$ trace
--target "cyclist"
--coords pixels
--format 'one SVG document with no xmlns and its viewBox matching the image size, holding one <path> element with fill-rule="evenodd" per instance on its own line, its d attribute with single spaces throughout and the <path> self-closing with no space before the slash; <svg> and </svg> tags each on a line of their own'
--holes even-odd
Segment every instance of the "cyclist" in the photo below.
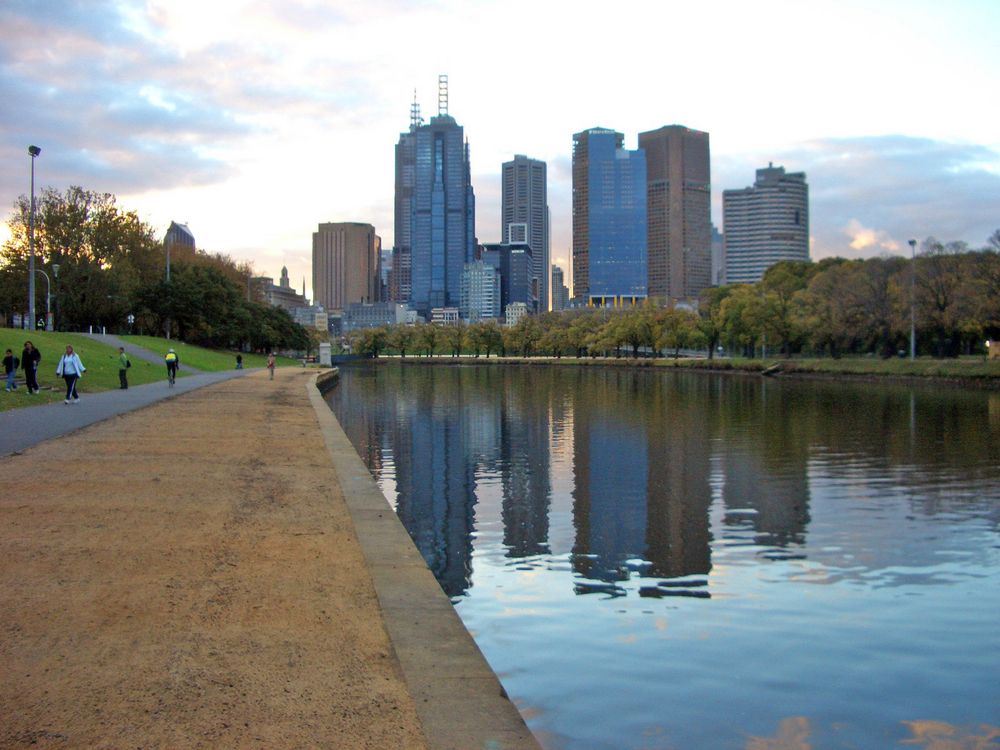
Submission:
<svg viewBox="0 0 1000 750">
<path fill-rule="evenodd" d="M 175 383 L 176 375 L 179 365 L 179 359 L 174 349 L 170 348 L 165 356 L 165 361 L 167 369 L 168 381 L 170 387 L 173 387 Z"/>
</svg>

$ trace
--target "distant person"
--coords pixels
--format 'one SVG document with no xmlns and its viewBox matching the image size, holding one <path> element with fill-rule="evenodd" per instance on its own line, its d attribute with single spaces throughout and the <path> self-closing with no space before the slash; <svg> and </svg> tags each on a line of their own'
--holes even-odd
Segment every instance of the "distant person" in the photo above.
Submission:
<svg viewBox="0 0 1000 750">
<path fill-rule="evenodd" d="M 37 379 L 37 371 L 41 356 L 40 352 L 35 348 L 30 340 L 25 342 L 21 357 L 21 366 L 24 370 L 27 390 L 29 394 L 37 394 L 39 390 Z"/>
<path fill-rule="evenodd" d="M 176 375 L 179 365 L 179 358 L 174 349 L 170 348 L 165 356 L 165 360 L 167 371 L 169 387 L 173 387 L 175 383 Z"/>
<path fill-rule="evenodd" d="M 3 361 L 3 365 L 6 378 L 6 391 L 10 392 L 17 389 L 15 378 L 19 365 L 19 359 L 13 353 L 11 349 L 7 349 Z"/>
<path fill-rule="evenodd" d="M 128 389 L 127 369 L 131 367 L 130 361 L 127 355 L 126 355 L 124 347 L 119 347 L 119 369 L 120 389 Z"/>
<path fill-rule="evenodd" d="M 86 370 L 79 357 L 74 351 L 72 346 L 67 345 L 65 353 L 60 359 L 56 371 L 56 375 L 63 377 L 67 388 L 64 404 L 76 403 L 80 402 L 76 386 L 78 381 Z"/>
<path fill-rule="evenodd" d="M 241 354 L 237 354 L 236 357 L 236 370 L 243 369 L 243 359 Z"/>
<path fill-rule="evenodd" d="M 275 379 L 274 378 L 274 374 L 276 362 L 275 356 L 276 355 L 272 352 L 268 354 L 267 363 L 267 367 L 269 371 L 271 380 Z"/>
</svg>

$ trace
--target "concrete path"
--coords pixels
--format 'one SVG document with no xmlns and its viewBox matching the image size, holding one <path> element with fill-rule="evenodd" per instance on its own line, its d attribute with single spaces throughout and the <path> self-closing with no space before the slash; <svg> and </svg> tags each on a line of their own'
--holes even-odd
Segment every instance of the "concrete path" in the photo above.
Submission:
<svg viewBox="0 0 1000 750">
<path fill-rule="evenodd" d="M 0 456 L 22 451 L 40 442 L 64 435 L 90 425 L 200 388 L 244 375 L 256 371 L 251 369 L 235 370 L 213 373 L 200 373 L 177 379 L 174 387 L 170 388 L 166 381 L 131 387 L 126 390 L 114 390 L 91 394 L 85 392 L 86 383 L 81 384 L 80 402 L 68 405 L 61 402 L 0 412 Z"/>
<path fill-rule="evenodd" d="M 349 750 L 541 750 L 317 390 L 314 371 L 282 367 L 271 381 L 261 370 L 192 375 L 169 390 L 163 383 L 83 397 L 83 404 L 30 407 L 0 415 L 0 435 L 14 427 L 51 424 L 50 432 L 77 431 L 0 458 L 0 475 L 11 490 L 0 498 L 0 748 L 335 748 Z"/>
<path fill-rule="evenodd" d="M 131 343 L 124 340 L 116 336 L 107 334 L 100 334 L 82 333 L 81 335 L 116 349 L 123 347 L 130 358 L 139 359 L 158 365 L 164 366 L 164 356 L 166 352 L 158 353 Z M 199 372 L 198 369 L 182 363 L 182 366 L 189 371 Z"/>
</svg>

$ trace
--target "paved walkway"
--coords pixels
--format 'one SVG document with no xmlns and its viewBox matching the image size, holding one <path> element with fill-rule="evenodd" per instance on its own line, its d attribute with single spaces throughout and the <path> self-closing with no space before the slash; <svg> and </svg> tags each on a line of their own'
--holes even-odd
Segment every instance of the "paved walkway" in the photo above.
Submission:
<svg viewBox="0 0 1000 750">
<path fill-rule="evenodd" d="M 98 342 L 117 349 L 123 346 L 130 358 L 143 360 L 158 365 L 164 366 L 164 356 L 167 352 L 154 352 L 150 350 L 128 342 L 114 335 L 108 334 L 82 333 L 80 334 Z M 185 368 L 196 373 L 200 371 L 196 368 L 186 365 Z"/>
<path fill-rule="evenodd" d="M 0 418 L 35 423 L 91 417 L 105 421 L 0 458 L 0 475 L 9 490 L 0 497 L 0 747 L 287 748 L 501 750 L 539 750 L 531 736 L 314 386 L 315 371 L 284 367 L 271 382 L 263 371 L 224 372 L 210 385 L 202 374 L 180 381 L 166 401 L 162 384 L 90 396 L 81 406 L 34 406 Z M 134 399 L 134 411 L 122 414 L 123 398 Z"/>
<path fill-rule="evenodd" d="M 0 456 L 24 450 L 31 446 L 121 414 L 127 413 L 165 399 L 175 397 L 203 387 L 241 376 L 255 370 L 235 370 L 197 374 L 177 379 L 172 389 L 165 381 L 130 387 L 126 390 L 116 389 L 92 394 L 82 393 L 78 403 L 67 405 L 61 402 L 0 412 Z"/>
</svg>

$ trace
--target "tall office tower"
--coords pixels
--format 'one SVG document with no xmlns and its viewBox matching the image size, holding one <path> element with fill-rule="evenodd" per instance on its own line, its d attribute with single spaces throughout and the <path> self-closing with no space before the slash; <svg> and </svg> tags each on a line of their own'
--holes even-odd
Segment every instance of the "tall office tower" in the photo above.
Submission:
<svg viewBox="0 0 1000 750">
<path fill-rule="evenodd" d="M 608 129 L 593 128 L 574 135 L 573 168 L 573 270 L 575 299 L 585 303 L 599 305 L 633 303 L 647 296 L 647 243 L 646 160 L 642 149 L 629 151 L 622 148 L 623 134 Z"/>
<path fill-rule="evenodd" d="M 726 284 L 725 271 L 725 258 L 724 237 L 721 232 L 717 229 L 713 223 L 711 227 L 711 282 L 713 286 L 720 286 Z"/>
<path fill-rule="evenodd" d="M 546 312 L 549 308 L 549 296 L 548 279 L 550 263 L 549 213 L 547 203 L 547 178 L 545 162 L 522 155 L 515 155 L 514 160 L 502 164 L 502 200 L 501 213 L 502 243 L 527 242 L 531 247 L 534 264 L 534 275 L 538 282 L 539 309 Z"/>
<path fill-rule="evenodd" d="M 394 243 L 393 250 L 392 271 L 389 281 L 389 289 L 390 301 L 405 302 L 409 300 L 411 292 L 411 220 L 413 191 L 415 176 L 415 155 L 416 131 L 423 123 L 414 90 L 414 100 L 411 105 L 409 130 L 401 134 L 395 149 Z"/>
<path fill-rule="evenodd" d="M 564 282 L 564 274 L 561 267 L 553 265 L 551 276 L 551 297 L 552 303 L 550 308 L 554 311 L 559 311 L 567 308 L 569 304 L 568 289 Z"/>
<path fill-rule="evenodd" d="M 465 140 L 463 128 L 448 114 L 447 76 L 439 76 L 438 114 L 427 125 L 411 122 L 410 136 L 413 140 L 413 181 L 410 199 L 410 266 L 411 286 L 407 304 L 427 318 L 432 308 L 456 307 L 460 305 L 461 277 L 465 263 L 473 261 L 475 249 L 475 200 L 472 186 L 468 144 Z M 402 188 L 405 196 L 407 188 L 404 181 Z"/>
<path fill-rule="evenodd" d="M 381 240 L 372 225 L 352 222 L 319 224 L 317 232 L 313 233 L 312 258 L 314 302 L 329 310 L 343 310 L 347 304 L 379 301 Z"/>
<path fill-rule="evenodd" d="M 501 280 L 499 271 L 496 267 L 480 260 L 464 265 L 462 283 L 460 309 L 461 318 L 471 323 L 486 319 L 499 319 L 501 308 Z"/>
<path fill-rule="evenodd" d="M 770 162 L 768 167 L 756 170 L 755 186 L 737 190 L 723 191 L 723 216 L 726 265 L 726 283 L 756 283 L 770 266 L 782 260 L 809 261 L 809 221 L 808 188 L 805 173 L 786 173 L 783 167 L 774 167 Z"/>
<path fill-rule="evenodd" d="M 512 303 L 518 302 L 523 303 L 530 314 L 538 312 L 537 284 L 534 275 L 535 266 L 530 246 L 526 243 L 495 243 L 482 245 L 480 256 L 482 261 L 496 269 L 500 279 L 500 305 L 501 309 Z"/>
<path fill-rule="evenodd" d="M 672 125 L 639 134 L 639 147 L 645 151 L 648 173 L 649 255 L 649 295 L 665 302 L 695 298 L 711 284 L 710 173 L 709 134 L 678 125 Z"/>
</svg>

